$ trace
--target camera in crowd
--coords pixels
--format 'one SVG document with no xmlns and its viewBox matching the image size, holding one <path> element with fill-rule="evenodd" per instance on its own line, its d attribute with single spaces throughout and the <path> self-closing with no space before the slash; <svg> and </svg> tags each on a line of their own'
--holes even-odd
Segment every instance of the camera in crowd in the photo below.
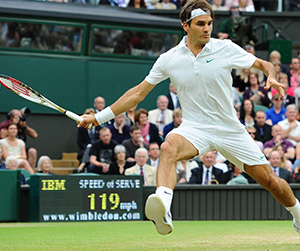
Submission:
<svg viewBox="0 0 300 251">
<path fill-rule="evenodd" d="M 26 121 L 26 119 L 29 115 L 30 117 L 31 111 L 29 108 L 25 107 L 21 109 L 20 110 L 20 111 L 22 115 L 20 117 L 19 115 L 20 121 Z"/>
</svg>

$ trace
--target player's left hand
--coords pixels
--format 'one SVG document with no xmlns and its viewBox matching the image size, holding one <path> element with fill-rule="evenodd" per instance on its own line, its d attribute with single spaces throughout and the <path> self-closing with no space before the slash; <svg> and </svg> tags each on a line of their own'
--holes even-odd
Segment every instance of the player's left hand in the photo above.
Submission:
<svg viewBox="0 0 300 251">
<path fill-rule="evenodd" d="M 271 88 L 271 87 L 275 88 L 278 92 L 279 94 L 279 98 L 280 100 L 285 99 L 284 91 L 283 89 L 284 85 L 279 83 L 273 78 L 268 78 L 266 84 L 266 86 L 264 88 L 267 90 Z"/>
</svg>

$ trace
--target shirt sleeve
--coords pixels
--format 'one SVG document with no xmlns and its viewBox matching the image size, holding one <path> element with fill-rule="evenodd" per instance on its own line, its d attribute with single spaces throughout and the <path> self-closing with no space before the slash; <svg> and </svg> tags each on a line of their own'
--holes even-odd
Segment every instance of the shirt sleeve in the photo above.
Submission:
<svg viewBox="0 0 300 251">
<path fill-rule="evenodd" d="M 145 80 L 149 83 L 153 85 L 155 85 L 159 83 L 168 78 L 168 76 L 164 68 L 164 54 L 162 54 L 156 61 L 153 66 L 149 73 L 146 77 Z"/>
<path fill-rule="evenodd" d="M 229 43 L 229 49 L 226 50 L 228 54 L 229 63 L 231 66 L 231 68 L 238 69 L 246 68 L 248 69 L 249 68 L 253 65 L 257 58 L 253 55 L 250 53 L 249 53 L 236 44 L 229 40 L 226 41 Z"/>
</svg>

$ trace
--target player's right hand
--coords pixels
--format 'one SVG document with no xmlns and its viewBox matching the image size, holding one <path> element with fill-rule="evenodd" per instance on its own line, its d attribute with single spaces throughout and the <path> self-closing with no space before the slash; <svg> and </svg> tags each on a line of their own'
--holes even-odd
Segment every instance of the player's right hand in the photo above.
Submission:
<svg viewBox="0 0 300 251">
<path fill-rule="evenodd" d="M 83 127 L 87 129 L 88 129 L 92 126 L 96 126 L 99 125 L 94 115 L 82 115 L 83 120 L 79 122 L 76 123 L 78 123 L 77 127 Z"/>
</svg>

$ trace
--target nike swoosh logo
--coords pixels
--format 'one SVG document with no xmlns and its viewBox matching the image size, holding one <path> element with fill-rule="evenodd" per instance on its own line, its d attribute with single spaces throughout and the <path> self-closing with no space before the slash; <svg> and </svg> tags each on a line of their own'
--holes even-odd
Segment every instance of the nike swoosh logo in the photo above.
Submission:
<svg viewBox="0 0 300 251">
<path fill-rule="evenodd" d="M 171 195 L 171 193 L 164 191 L 165 194 Z"/>
<path fill-rule="evenodd" d="M 206 63 L 208 63 L 212 62 L 215 58 L 214 58 L 210 60 L 206 60 Z"/>
<path fill-rule="evenodd" d="M 261 160 L 262 159 L 266 156 L 260 156 Z"/>
</svg>

